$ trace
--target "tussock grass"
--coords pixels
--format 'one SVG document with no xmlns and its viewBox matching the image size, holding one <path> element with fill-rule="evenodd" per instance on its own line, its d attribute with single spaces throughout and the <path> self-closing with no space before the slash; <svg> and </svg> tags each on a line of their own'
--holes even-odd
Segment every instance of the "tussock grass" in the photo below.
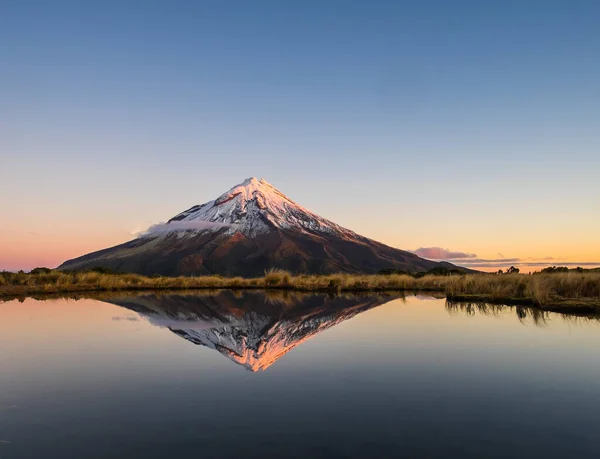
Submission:
<svg viewBox="0 0 600 459">
<path fill-rule="evenodd" d="M 449 297 L 473 296 L 480 295 L 495 299 L 504 299 L 527 300 L 540 305 L 552 303 L 558 300 L 567 299 L 574 300 L 595 298 L 600 300 L 600 275 L 596 273 L 585 273 L 569 272 L 564 273 L 525 275 L 514 274 L 508 275 L 477 275 L 455 276 L 449 278 L 445 286 L 445 291 Z"/>
<path fill-rule="evenodd" d="M 479 303 L 457 302 L 447 301 L 446 306 L 449 313 L 454 315 L 460 313 L 468 315 L 475 315 L 476 310 L 480 314 L 485 315 L 498 316 L 506 311 L 506 306 L 487 303 Z M 516 306 L 516 314 L 521 323 L 529 319 L 537 326 L 544 327 L 550 318 L 550 312 L 530 306 Z M 583 319 L 582 317 L 570 315 L 563 315 L 563 319 L 570 320 L 572 318 L 579 319 Z"/>
<path fill-rule="evenodd" d="M 290 286 L 291 276 L 289 272 L 283 270 L 277 269 L 271 269 L 266 271 L 264 276 L 262 280 L 266 286 L 277 286 L 286 287 Z"/>
<path fill-rule="evenodd" d="M 600 272 L 567 272 L 529 275 L 513 274 L 500 275 L 492 274 L 474 274 L 445 276 L 429 275 L 418 277 L 403 274 L 375 275 L 334 274 L 330 275 L 293 275 L 283 270 L 269 270 L 260 278 L 251 278 L 211 276 L 185 277 L 148 277 L 135 274 L 108 274 L 96 272 L 80 272 L 70 273 L 54 271 L 33 274 L 0 272 L 0 296 L 71 292 L 136 290 L 235 289 L 275 289 L 301 291 L 359 292 L 403 290 L 430 291 L 443 291 L 449 299 L 475 301 L 501 301 L 542 306 L 562 303 L 594 305 L 600 310 Z"/>
</svg>

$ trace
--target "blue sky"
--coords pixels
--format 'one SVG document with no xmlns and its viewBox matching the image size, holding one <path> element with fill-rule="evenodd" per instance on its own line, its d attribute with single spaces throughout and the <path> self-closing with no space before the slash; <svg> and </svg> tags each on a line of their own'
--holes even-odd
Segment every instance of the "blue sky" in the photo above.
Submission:
<svg viewBox="0 0 600 459">
<path fill-rule="evenodd" d="M 0 256 L 0 269 L 51 263 L 128 239 L 132 230 L 165 220 L 193 204 L 209 200 L 250 176 L 264 177 L 301 204 L 356 231 L 400 248 L 440 247 L 488 258 L 556 259 L 577 262 L 600 260 L 600 180 L 600 3 L 593 1 L 502 1 L 346 2 L 338 1 L 266 2 L 220 1 L 38 2 L 5 0 L 0 6 L 0 213 L 0 250 L 11 255 Z"/>
</svg>

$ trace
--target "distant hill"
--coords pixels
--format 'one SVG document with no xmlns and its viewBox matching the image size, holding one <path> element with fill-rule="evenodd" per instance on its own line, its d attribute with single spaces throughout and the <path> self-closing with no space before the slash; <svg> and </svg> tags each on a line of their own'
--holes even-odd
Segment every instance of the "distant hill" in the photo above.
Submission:
<svg viewBox="0 0 600 459">
<path fill-rule="evenodd" d="M 263 275 L 265 270 L 279 268 L 295 273 L 325 274 L 338 272 L 351 273 L 376 273 L 382 270 L 396 270 L 411 273 L 427 271 L 437 268 L 456 269 L 452 264 L 424 259 L 410 252 L 394 248 L 357 234 L 313 213 L 290 199 L 263 179 L 250 178 L 215 199 L 200 205 L 196 205 L 170 219 L 167 224 L 154 226 L 143 236 L 120 245 L 95 252 L 65 262 L 58 269 L 73 270 L 101 267 L 121 272 L 132 272 L 147 275 L 159 274 L 169 276 L 214 274 L 251 277 Z"/>
</svg>

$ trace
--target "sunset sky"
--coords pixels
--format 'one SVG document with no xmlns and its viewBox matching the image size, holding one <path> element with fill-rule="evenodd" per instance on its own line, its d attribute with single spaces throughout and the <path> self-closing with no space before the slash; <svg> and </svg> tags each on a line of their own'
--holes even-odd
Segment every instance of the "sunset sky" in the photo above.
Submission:
<svg viewBox="0 0 600 459">
<path fill-rule="evenodd" d="M 129 240 L 137 231 L 166 220 L 190 206 L 209 201 L 250 176 L 263 177 L 301 205 L 352 230 L 392 246 L 486 270 L 515 265 L 527 272 L 547 265 L 600 266 L 600 1 L 356 1 L 105 1 L 101 2 L 4 0 L 0 8 L 0 270 L 27 270 L 37 266 L 55 267 L 67 259 Z"/>
</svg>

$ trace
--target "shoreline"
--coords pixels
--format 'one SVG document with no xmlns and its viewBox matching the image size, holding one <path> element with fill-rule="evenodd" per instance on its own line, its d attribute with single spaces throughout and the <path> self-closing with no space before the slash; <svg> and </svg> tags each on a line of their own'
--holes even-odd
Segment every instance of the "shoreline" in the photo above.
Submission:
<svg viewBox="0 0 600 459">
<path fill-rule="evenodd" d="M 444 276 L 428 275 L 417 277 L 402 274 L 380 275 L 361 275 L 343 274 L 321 275 L 293 275 L 284 271 L 272 271 L 259 278 L 224 277 L 216 276 L 181 277 L 148 277 L 135 274 L 106 274 L 95 272 L 64 273 L 57 270 L 35 274 L 0 272 L 0 301 L 46 295 L 152 291 L 204 291 L 224 289 L 246 290 L 285 291 L 304 293 L 333 293 L 437 292 L 444 294 L 448 301 L 530 306 L 546 311 L 585 314 L 600 314 L 600 273 L 561 273 L 528 275 L 520 274 L 473 274 Z"/>
</svg>

